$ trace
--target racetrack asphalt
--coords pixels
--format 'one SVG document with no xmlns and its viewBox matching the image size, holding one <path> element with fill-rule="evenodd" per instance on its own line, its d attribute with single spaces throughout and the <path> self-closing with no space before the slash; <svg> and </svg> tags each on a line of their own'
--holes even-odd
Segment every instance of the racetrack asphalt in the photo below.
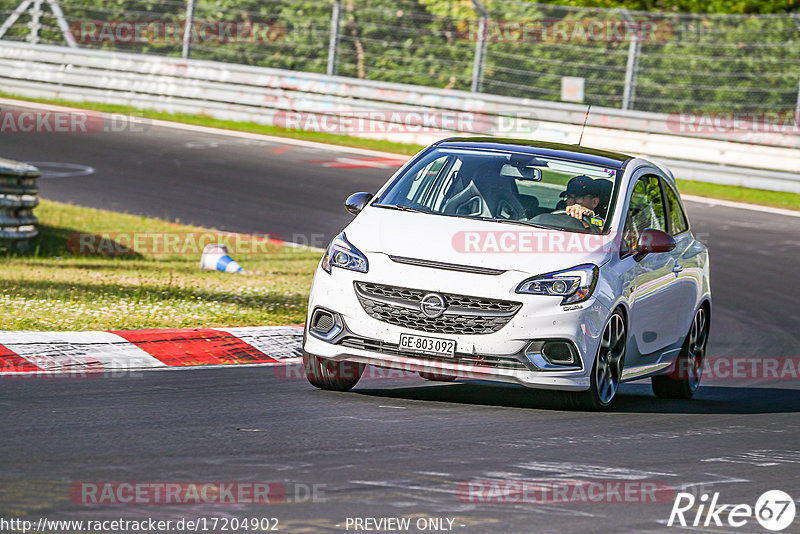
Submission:
<svg viewBox="0 0 800 534">
<path fill-rule="evenodd" d="M 278 517 L 283 532 L 345 531 L 346 517 L 441 517 L 453 519 L 456 532 L 666 532 L 672 500 L 656 503 L 481 503 L 458 497 L 459 484 L 476 480 L 557 481 L 651 481 L 707 493 L 720 492 L 720 502 L 753 504 L 763 491 L 780 488 L 800 500 L 800 378 L 723 380 L 706 383 L 691 402 L 654 399 L 647 382 L 624 384 L 613 410 L 598 414 L 562 410 L 557 395 L 480 383 L 442 384 L 407 378 L 362 380 L 350 394 L 316 391 L 303 379 L 287 379 L 276 367 L 141 372 L 94 380 L 0 378 L 0 452 L 4 461 L 0 482 L 0 516 L 36 518 L 191 517 Z M 240 232 L 272 233 L 321 247 L 350 220 L 341 203 L 350 192 L 376 190 L 391 174 L 394 168 L 333 168 L 317 162 L 339 158 L 364 158 L 361 154 L 152 126 L 145 131 L 98 134 L 3 134 L 0 138 L 0 158 L 93 167 L 93 174 L 40 179 L 42 197 Z M 690 202 L 687 206 L 696 236 L 710 247 L 712 261 L 713 319 L 709 355 L 713 357 L 796 358 L 800 331 L 800 287 L 796 282 L 800 251 L 800 219 Z M 84 481 L 148 482 L 153 481 L 276 481 L 286 484 L 291 502 L 271 505 L 146 505 L 90 506 L 70 501 L 69 486 Z M 713 532 L 764 532 L 753 518 L 744 529 L 701 528 Z M 303 500 L 305 489 L 317 484 L 318 499 Z M 798 519 L 786 532 L 800 530 Z"/>
</svg>

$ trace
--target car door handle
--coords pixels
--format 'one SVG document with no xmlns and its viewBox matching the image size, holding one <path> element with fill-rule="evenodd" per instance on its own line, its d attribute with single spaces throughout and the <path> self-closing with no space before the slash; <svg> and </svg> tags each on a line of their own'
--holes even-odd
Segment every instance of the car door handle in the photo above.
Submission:
<svg viewBox="0 0 800 534">
<path fill-rule="evenodd" d="M 677 274 L 678 273 L 682 272 L 684 269 L 685 268 L 681 265 L 676 263 L 673 267 L 672 270 L 672 272 Z"/>
</svg>

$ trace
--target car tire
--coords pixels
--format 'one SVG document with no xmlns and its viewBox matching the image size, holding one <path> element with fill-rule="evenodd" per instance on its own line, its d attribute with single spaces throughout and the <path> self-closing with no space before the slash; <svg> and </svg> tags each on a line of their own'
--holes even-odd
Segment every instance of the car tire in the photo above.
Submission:
<svg viewBox="0 0 800 534">
<path fill-rule="evenodd" d="M 610 317 L 605 325 L 598 350 L 594 359 L 590 380 L 590 387 L 587 391 L 571 392 L 568 396 L 569 404 L 575 409 L 594 411 L 606 409 L 612 404 L 621 380 L 626 348 L 627 332 L 625 318 L 620 310 L 616 310 Z"/>
<path fill-rule="evenodd" d="M 366 364 L 350 361 L 336 361 L 320 357 L 303 351 L 303 362 L 307 380 L 314 386 L 320 389 L 335 391 L 348 391 L 354 387 L 361 377 Z"/>
<path fill-rule="evenodd" d="M 432 381 L 449 382 L 456 380 L 457 376 L 443 375 L 437 373 L 419 372 L 420 377 L 424 379 Z"/>
<path fill-rule="evenodd" d="M 653 377 L 651 381 L 653 392 L 658 398 L 683 399 L 688 399 L 692 397 L 700 385 L 705 354 L 709 334 L 710 318 L 708 311 L 705 307 L 700 307 L 694 317 L 688 333 L 676 362 L 675 368 L 668 374 Z"/>
</svg>

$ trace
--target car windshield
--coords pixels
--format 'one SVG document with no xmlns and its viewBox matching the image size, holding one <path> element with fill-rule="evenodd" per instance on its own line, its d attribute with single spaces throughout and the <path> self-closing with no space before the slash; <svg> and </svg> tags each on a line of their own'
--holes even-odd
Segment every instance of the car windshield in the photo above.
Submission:
<svg viewBox="0 0 800 534">
<path fill-rule="evenodd" d="M 372 205 L 380 207 L 423 212 L 432 214 L 490 220 L 579 232 L 604 232 L 608 230 L 607 220 L 621 170 L 572 160 L 560 159 L 518 152 L 438 147 L 424 155 L 406 169 Z M 578 204 L 590 209 L 577 218 L 565 212 L 569 205 Z"/>
</svg>

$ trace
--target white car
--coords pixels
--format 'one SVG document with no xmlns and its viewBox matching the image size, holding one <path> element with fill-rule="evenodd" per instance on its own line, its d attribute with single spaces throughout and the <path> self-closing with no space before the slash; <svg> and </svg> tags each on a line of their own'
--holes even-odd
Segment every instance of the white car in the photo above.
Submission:
<svg viewBox="0 0 800 534">
<path fill-rule="evenodd" d="M 570 145 L 495 138 L 452 138 L 435 143 L 408 161 L 376 194 L 356 193 L 347 199 L 346 208 L 357 216 L 330 244 L 316 272 L 310 294 L 303 349 L 307 379 L 318 388 L 345 391 L 357 384 L 366 364 L 416 372 L 429 380 L 480 379 L 564 391 L 575 408 L 598 409 L 610 406 L 621 382 L 651 377 L 654 393 L 660 397 L 691 398 L 700 382 L 711 316 L 708 251 L 693 235 L 671 171 L 649 160 Z"/>
</svg>

